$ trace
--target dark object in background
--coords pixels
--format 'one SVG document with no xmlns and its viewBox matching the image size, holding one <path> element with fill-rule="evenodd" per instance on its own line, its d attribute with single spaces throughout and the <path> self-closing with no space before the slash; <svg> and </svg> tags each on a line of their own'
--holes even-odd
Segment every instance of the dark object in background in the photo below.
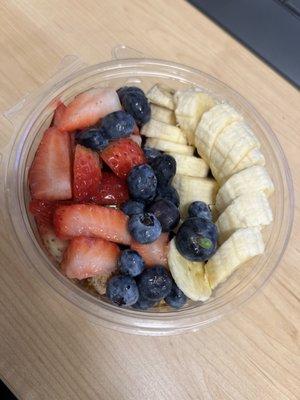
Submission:
<svg viewBox="0 0 300 400">
<path fill-rule="evenodd" d="M 17 399 L 9 390 L 1 380 L 0 381 L 0 396 L 1 400 L 17 400 Z"/>
<path fill-rule="evenodd" d="M 187 0 L 193 5 L 213 20 L 261 58 L 298 88 L 300 87 L 300 0 Z"/>
</svg>

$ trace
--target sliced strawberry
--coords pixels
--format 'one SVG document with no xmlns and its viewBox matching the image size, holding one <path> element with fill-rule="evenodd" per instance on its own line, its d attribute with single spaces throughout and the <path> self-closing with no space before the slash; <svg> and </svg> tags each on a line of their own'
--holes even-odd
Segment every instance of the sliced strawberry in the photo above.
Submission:
<svg viewBox="0 0 300 400">
<path fill-rule="evenodd" d="M 96 205 L 92 205 L 76 204 L 78 205 L 64 206 L 60 207 L 55 211 L 54 218 L 54 224 L 57 235 L 61 238 L 66 239 L 78 236 L 100 237 L 101 238 L 118 243 L 129 244 L 131 240 L 127 225 L 128 221 L 128 218 L 122 211 L 111 208 L 104 207 Z"/>
<path fill-rule="evenodd" d="M 50 225 L 52 224 L 53 217 L 55 209 L 56 204 L 57 203 L 44 200 L 32 199 L 29 204 L 29 210 L 31 214 L 35 217 L 37 222 L 41 224 Z"/>
<path fill-rule="evenodd" d="M 141 255 L 145 262 L 146 266 L 150 267 L 156 265 L 160 265 L 167 266 L 168 245 L 169 241 L 168 233 L 162 233 L 157 240 L 149 244 L 141 244 L 133 240 L 131 244 L 131 248 L 136 251 Z"/>
<path fill-rule="evenodd" d="M 32 199 L 29 203 L 29 210 L 31 214 L 35 217 L 37 224 L 48 225 L 53 225 L 53 218 L 55 210 L 60 206 L 64 205 L 68 205 L 72 204 L 72 202 L 67 200 L 65 201 L 51 201 L 35 199 Z"/>
<path fill-rule="evenodd" d="M 100 154 L 103 160 L 112 170 L 115 174 L 121 178 L 126 178 L 131 169 L 135 166 L 146 163 L 146 159 L 142 149 L 136 143 L 129 139 L 120 139 L 110 143 Z"/>
<path fill-rule="evenodd" d="M 140 135 L 136 134 L 131 134 L 133 135 L 130 135 L 129 139 L 130 139 L 140 146 L 141 148 L 142 141 L 142 137 Z"/>
<path fill-rule="evenodd" d="M 102 172 L 102 177 L 100 185 L 97 194 L 92 200 L 94 203 L 102 205 L 117 205 L 121 204 L 129 199 L 129 195 L 128 190 L 127 183 L 125 180 L 118 177 L 111 172 Z"/>
<path fill-rule="evenodd" d="M 59 125 L 63 115 L 66 109 L 67 108 L 63 102 L 59 101 L 58 100 L 58 104 L 54 113 L 53 122 L 53 126 L 55 126 Z"/>
<path fill-rule="evenodd" d="M 95 88 L 82 93 L 75 97 L 73 101 L 69 104 L 61 117 L 57 126 L 62 131 L 68 131 L 81 130 L 97 123 L 99 119 L 112 112 L 121 110 L 121 106 L 117 92 L 110 88 Z"/>
<path fill-rule="evenodd" d="M 41 223 L 43 224 L 38 224 L 38 230 L 43 244 L 46 250 L 51 257 L 56 261 L 61 262 L 63 258 L 64 253 L 68 245 L 68 241 L 60 239 L 56 236 L 54 229 L 51 225 Z"/>
<path fill-rule="evenodd" d="M 37 199 L 50 200 L 59 200 L 68 199 L 72 198 L 71 175 L 70 144 L 70 139 L 69 135 L 63 135 L 56 127 L 52 127 L 47 129 L 40 143 L 29 171 L 29 184 L 32 196 Z"/>
<path fill-rule="evenodd" d="M 137 124 L 134 125 L 133 134 L 136 135 L 140 135 L 140 131 L 138 126 L 137 125 Z"/>
<path fill-rule="evenodd" d="M 75 153 L 73 171 L 74 169 L 73 184 L 73 197 L 75 201 L 90 201 L 93 197 L 97 195 L 101 179 L 101 172 L 99 154 L 90 149 L 84 147 L 78 144 L 75 149 Z"/>
<path fill-rule="evenodd" d="M 120 251 L 117 245 L 102 239 L 98 238 L 77 237 L 77 238 L 72 239 L 65 253 L 61 266 L 63 271 L 67 277 L 71 278 L 82 279 L 103 274 L 109 274 L 116 270 L 118 258 Z"/>
</svg>

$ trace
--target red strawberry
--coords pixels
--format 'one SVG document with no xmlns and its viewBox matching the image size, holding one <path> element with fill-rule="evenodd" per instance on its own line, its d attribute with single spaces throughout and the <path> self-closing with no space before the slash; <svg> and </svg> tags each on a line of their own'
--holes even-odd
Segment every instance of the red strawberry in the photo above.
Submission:
<svg viewBox="0 0 300 400">
<path fill-rule="evenodd" d="M 102 205 L 117 205 L 121 204 L 129 199 L 128 187 L 126 181 L 118 177 L 110 172 L 102 172 L 102 177 L 99 189 L 97 194 L 92 200 L 94 203 Z"/>
<path fill-rule="evenodd" d="M 83 279 L 94 276 L 112 273 L 116 268 L 120 251 L 117 245 L 102 239 L 98 238 L 77 237 L 77 238 L 72 239 L 66 251 L 61 265 L 62 269 L 66 276 L 70 278 Z"/>
<path fill-rule="evenodd" d="M 140 135 L 136 134 L 133 134 L 129 136 L 130 139 L 136 143 L 141 147 L 142 141 L 142 139 Z"/>
<path fill-rule="evenodd" d="M 136 251 L 141 255 L 145 262 L 146 266 L 153 266 L 158 264 L 160 265 L 167 266 L 168 245 L 169 239 L 168 233 L 162 233 L 157 240 L 149 244 L 141 244 L 133 240 L 131 244 L 131 248 Z"/>
<path fill-rule="evenodd" d="M 66 108 L 67 108 L 63 102 L 59 101 L 58 100 L 58 104 L 54 113 L 53 122 L 53 126 L 55 126 L 59 125 Z"/>
<path fill-rule="evenodd" d="M 57 235 L 61 238 L 66 239 L 78 236 L 100 237 L 101 238 L 118 243 L 129 244 L 131 239 L 127 226 L 128 222 L 128 218 L 122 211 L 110 208 L 94 205 L 77 204 L 77 205 L 64 206 L 60 207 L 55 211 L 54 218 L 54 224 Z"/>
<path fill-rule="evenodd" d="M 110 88 L 95 88 L 82 93 L 75 97 L 73 101 L 69 104 L 61 117 L 57 126 L 62 131 L 68 131 L 81 130 L 97 123 L 99 119 L 112 112 L 120 110 L 121 106 L 117 92 Z"/>
<path fill-rule="evenodd" d="M 146 163 L 146 159 L 142 149 L 136 143 L 129 139 L 120 139 L 110 143 L 100 154 L 105 163 L 110 167 L 115 174 L 121 178 L 126 178 L 131 169 L 135 166 Z"/>
<path fill-rule="evenodd" d="M 75 153 L 73 170 L 74 170 L 73 192 L 73 196 L 74 200 L 79 201 L 90 201 L 93 197 L 97 195 L 101 179 L 101 172 L 99 154 L 90 149 L 84 147 L 78 144 L 75 149 Z"/>
<path fill-rule="evenodd" d="M 72 198 L 71 175 L 70 144 L 70 139 L 69 135 L 63 135 L 56 127 L 52 127 L 46 130 L 37 150 L 29 171 L 29 184 L 32 196 L 37 199 L 50 200 L 59 200 L 68 199 Z"/>
<path fill-rule="evenodd" d="M 45 200 L 32 199 L 29 204 L 29 209 L 30 213 L 34 216 L 38 224 L 51 225 L 53 221 L 53 217 L 57 202 L 52 202 Z"/>
<path fill-rule="evenodd" d="M 71 201 L 51 201 L 35 199 L 32 199 L 29 203 L 29 210 L 31 214 L 35 217 L 37 224 L 47 225 L 48 226 L 53 225 L 53 219 L 54 213 L 57 207 L 64 205 L 68 205 L 72 204 Z"/>
</svg>

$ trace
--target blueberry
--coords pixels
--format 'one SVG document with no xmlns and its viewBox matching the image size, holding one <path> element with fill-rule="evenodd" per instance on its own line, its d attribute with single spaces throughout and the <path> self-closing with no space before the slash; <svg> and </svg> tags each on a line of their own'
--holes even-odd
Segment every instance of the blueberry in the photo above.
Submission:
<svg viewBox="0 0 300 400">
<path fill-rule="evenodd" d="M 209 207 L 205 202 L 201 201 L 195 201 L 191 203 L 188 209 L 188 213 L 190 217 L 199 217 L 204 218 L 210 221 L 212 220 L 212 218 L 211 211 Z"/>
<path fill-rule="evenodd" d="M 154 159 L 162 154 L 161 151 L 158 150 L 153 148 L 147 147 L 144 148 L 144 153 L 147 159 L 147 161 L 151 166 L 151 163 Z"/>
<path fill-rule="evenodd" d="M 128 223 L 128 228 L 130 233 L 137 242 L 144 244 L 151 243 L 157 239 L 160 235 L 162 231 L 161 225 L 157 218 L 153 214 L 147 213 L 136 214 L 131 216 Z"/>
<path fill-rule="evenodd" d="M 77 133 L 76 136 L 76 141 L 80 144 L 88 148 L 90 148 L 94 150 L 103 150 L 108 144 L 108 140 L 102 128 L 97 127 L 93 127 Z"/>
<path fill-rule="evenodd" d="M 109 279 L 107 286 L 106 294 L 109 299 L 115 304 L 119 306 L 128 306 L 132 305 L 138 301 L 139 295 L 139 291 L 137 285 L 135 281 L 132 277 L 128 276 L 121 275 L 117 275 Z"/>
<path fill-rule="evenodd" d="M 121 209 L 126 215 L 130 216 L 136 214 L 143 213 L 145 208 L 145 204 L 144 203 L 133 200 L 128 200 L 128 201 L 124 203 L 121 205 Z"/>
<path fill-rule="evenodd" d="M 132 307 L 136 309 L 142 310 L 146 310 L 156 305 L 157 302 L 155 300 L 151 300 L 147 299 L 140 295 L 138 300 Z"/>
<path fill-rule="evenodd" d="M 162 198 L 170 201 L 175 204 L 176 207 L 178 207 L 180 203 L 180 200 L 179 195 L 177 191 L 174 187 L 170 186 L 165 186 L 167 187 L 158 187 L 157 190 L 158 193 L 156 199 L 162 199 Z"/>
<path fill-rule="evenodd" d="M 174 308 L 180 308 L 186 303 L 187 299 L 186 295 L 181 291 L 174 281 L 173 280 L 171 292 L 164 299 L 167 304 Z"/>
<path fill-rule="evenodd" d="M 122 105 L 125 111 L 132 115 L 136 122 L 139 127 L 143 125 L 150 120 L 151 114 L 151 109 L 149 104 L 147 98 L 142 90 L 136 87 L 122 87 L 117 91 Z"/>
<path fill-rule="evenodd" d="M 135 125 L 135 121 L 133 117 L 129 114 L 123 111 L 115 111 L 105 116 L 101 121 L 100 125 L 101 129 L 105 132 L 106 137 L 111 140 L 128 137 L 133 131 Z"/>
<path fill-rule="evenodd" d="M 155 158 L 151 163 L 151 165 L 157 178 L 157 184 L 160 188 L 168 186 L 175 175 L 176 171 L 176 160 L 170 155 L 166 154 L 162 154 L 162 155 Z"/>
<path fill-rule="evenodd" d="M 194 217 L 188 219 L 182 223 L 178 230 L 175 240 L 176 246 L 182 256 L 192 261 L 206 261 L 215 253 L 217 246 L 217 232 L 216 225 L 204 218 Z"/>
<path fill-rule="evenodd" d="M 172 285 L 172 280 L 170 275 L 164 267 L 160 266 L 156 266 L 146 269 L 140 276 L 138 285 L 140 293 L 140 296 L 149 300 L 158 301 L 168 296 L 171 291 Z"/>
<path fill-rule="evenodd" d="M 139 253 L 133 250 L 127 249 L 122 252 L 118 260 L 118 267 L 120 268 L 120 272 L 125 275 L 129 275 L 129 276 L 133 277 L 137 276 L 141 274 L 145 267 L 144 261 L 143 260 Z"/>
<path fill-rule="evenodd" d="M 180 218 L 180 214 L 178 208 L 170 201 L 166 199 L 161 199 L 156 201 L 149 207 L 149 212 L 154 214 L 157 218 L 161 224 L 163 232 L 168 232 L 174 229 L 178 225 Z"/>
<path fill-rule="evenodd" d="M 128 187 L 130 194 L 132 198 L 139 201 L 143 201 L 148 200 L 154 197 L 156 193 L 157 183 L 157 179 L 151 166 L 146 164 L 142 164 L 133 168 L 128 175 L 127 179 Z"/>
</svg>

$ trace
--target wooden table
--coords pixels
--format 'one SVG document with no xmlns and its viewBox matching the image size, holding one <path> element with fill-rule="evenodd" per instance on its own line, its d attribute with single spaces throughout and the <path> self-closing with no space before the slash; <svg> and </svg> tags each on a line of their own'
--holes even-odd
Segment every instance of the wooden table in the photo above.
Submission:
<svg viewBox="0 0 300 400">
<path fill-rule="evenodd" d="M 271 281 L 256 298 L 229 318 L 199 332 L 171 337 L 147 337 L 131 336 L 104 329 L 93 325 L 66 307 L 66 303 L 60 299 L 37 277 L 25 270 L 21 261 L 17 259 L 6 237 L 5 228 L 1 226 L 0 339 L 0 375 L 20 399 L 50 399 L 59 400 L 76 399 L 153 400 L 178 399 L 225 400 L 234 399 L 295 400 L 300 398 L 299 367 L 299 258 L 300 247 L 299 202 L 296 206 L 294 231 L 284 258 Z M 300 99 L 298 91 L 219 28 L 182 0 L 113 0 L 109 1 L 84 0 L 1 0 L 0 5 L 0 112 L 4 111 L 16 102 L 20 96 L 34 89 L 50 77 L 62 57 L 67 54 L 77 54 L 83 60 L 90 64 L 110 59 L 111 47 L 122 42 L 150 56 L 172 60 L 196 67 L 217 77 L 249 99 L 265 118 L 276 133 L 288 157 L 294 181 L 296 197 L 300 195 L 300 157 L 299 153 Z M 1 120 L 1 145 L 7 138 L 7 124 Z"/>
</svg>

